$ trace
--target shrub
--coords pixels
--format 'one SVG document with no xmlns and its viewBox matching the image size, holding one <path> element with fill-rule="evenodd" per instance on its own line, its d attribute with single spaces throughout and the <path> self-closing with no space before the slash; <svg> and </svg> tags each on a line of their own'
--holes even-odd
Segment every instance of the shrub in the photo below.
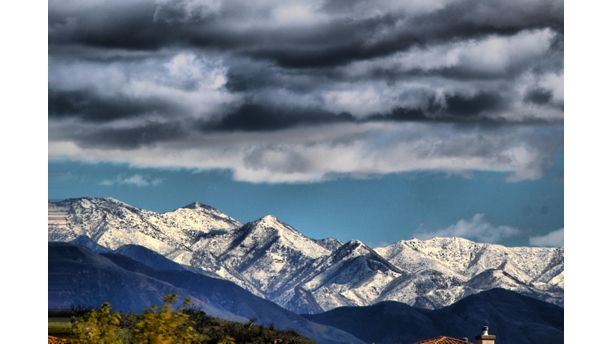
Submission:
<svg viewBox="0 0 612 344">
<path fill-rule="evenodd" d="M 178 298 L 176 294 L 164 295 L 164 304 L 160 307 L 154 305 L 147 309 L 137 320 L 132 328 L 131 335 L 132 339 L 135 343 L 150 344 L 185 344 L 196 343 L 202 340 L 202 336 L 193 328 L 193 323 L 188 314 L 182 311 L 189 305 L 189 299 L 185 299 L 182 305 L 176 310 L 172 307 Z"/>
<path fill-rule="evenodd" d="M 121 322 L 121 315 L 117 312 L 112 312 L 111 307 L 108 303 L 104 303 L 98 310 L 91 310 L 82 317 L 78 318 L 74 318 L 72 325 L 72 333 L 79 343 L 88 344 L 121 344 L 118 334 L 119 326 Z"/>
</svg>

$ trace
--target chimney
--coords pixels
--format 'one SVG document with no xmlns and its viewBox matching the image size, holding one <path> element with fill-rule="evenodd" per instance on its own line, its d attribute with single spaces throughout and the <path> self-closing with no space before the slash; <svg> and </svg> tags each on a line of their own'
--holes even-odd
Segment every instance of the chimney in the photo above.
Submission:
<svg viewBox="0 0 612 344">
<path fill-rule="evenodd" d="M 483 326 L 481 335 L 479 335 L 475 337 L 476 341 L 476 344 L 494 344 L 496 336 L 494 335 L 490 335 L 488 331 L 489 330 L 488 326 Z"/>
</svg>

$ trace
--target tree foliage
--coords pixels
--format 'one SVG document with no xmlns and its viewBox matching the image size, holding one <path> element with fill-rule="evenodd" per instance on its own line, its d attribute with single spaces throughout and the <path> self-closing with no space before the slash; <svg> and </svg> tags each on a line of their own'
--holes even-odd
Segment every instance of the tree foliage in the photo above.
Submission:
<svg viewBox="0 0 612 344">
<path fill-rule="evenodd" d="M 256 320 L 252 319 L 247 323 L 240 323 L 222 320 L 206 315 L 204 312 L 196 310 L 187 310 L 194 323 L 195 329 L 206 337 L 201 343 L 208 344 L 216 344 L 223 343 L 230 344 L 234 343 L 263 344 L 277 343 L 288 344 L 314 344 L 314 342 L 306 338 L 299 335 L 293 331 L 280 331 L 271 326 L 266 327 L 255 324 Z"/>
<path fill-rule="evenodd" d="M 202 340 L 202 336 L 193 328 L 193 323 L 188 314 L 182 311 L 189 305 L 189 299 L 185 299 L 183 303 L 178 309 L 174 310 L 174 305 L 177 299 L 177 294 L 172 294 L 164 296 L 164 304 L 160 307 L 155 305 L 146 310 L 142 316 L 137 320 L 132 329 L 132 338 L 135 343 L 150 344 L 184 344 L 197 343 Z"/>
<path fill-rule="evenodd" d="M 72 332 L 79 343 L 88 344 L 121 344 L 122 342 L 119 338 L 119 328 L 121 321 L 121 315 L 117 312 L 113 312 L 109 303 L 105 303 L 97 310 L 92 310 L 86 313 L 83 317 L 74 319 L 72 326 Z"/>
<path fill-rule="evenodd" d="M 74 318 L 72 325 L 72 331 L 73 337 L 70 343 L 96 344 L 115 344 L 119 343 L 150 344 L 257 344 L 279 343 L 286 344 L 314 344 L 314 342 L 291 331 L 279 331 L 270 325 L 266 327 L 255 324 L 255 319 L 251 319 L 248 323 L 241 323 L 223 320 L 212 317 L 197 309 L 189 308 L 189 299 L 185 299 L 178 307 L 174 307 L 178 299 L 176 294 L 165 295 L 162 306 L 154 305 L 145 310 L 143 314 L 121 314 L 112 311 L 109 303 L 104 303 L 99 309 L 90 311 L 78 318 Z"/>
</svg>

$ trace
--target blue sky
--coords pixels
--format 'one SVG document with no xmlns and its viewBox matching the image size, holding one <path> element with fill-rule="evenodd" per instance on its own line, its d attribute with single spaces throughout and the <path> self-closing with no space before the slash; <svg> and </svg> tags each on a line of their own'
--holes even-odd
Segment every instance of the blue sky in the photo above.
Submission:
<svg viewBox="0 0 612 344">
<path fill-rule="evenodd" d="M 346 2 L 278 1 L 249 2 L 223 1 L 201 6 L 189 2 L 114 1 L 54 2 L 49 5 L 48 58 L 48 144 L 50 197 L 112 196 L 146 209 L 166 211 L 199 199 L 245 222 L 271 213 L 313 237 L 335 236 L 343 240 L 359 239 L 373 245 L 419 236 L 451 235 L 515 245 L 561 245 L 563 236 L 564 26 L 562 1 L 527 2 L 489 1 L 480 3 L 475 13 L 472 1 L 418 1 L 410 3 L 353 1 Z"/>
<path fill-rule="evenodd" d="M 57 159 L 49 161 L 49 197 L 53 199 L 86 196 L 114 197 L 139 207 L 160 212 L 168 211 L 195 201 L 200 201 L 215 207 L 243 222 L 251 221 L 267 214 L 275 215 L 313 238 L 332 236 L 343 240 L 358 239 L 375 246 L 446 228 L 462 220 L 469 220 L 476 214 L 483 214 L 486 221 L 493 226 L 511 226 L 521 233 L 497 240 L 506 245 L 528 245 L 530 237 L 542 235 L 563 227 L 563 160 L 560 152 L 554 165 L 547 170 L 543 178 L 533 181 L 508 182 L 506 173 L 488 172 L 474 172 L 467 175 L 441 172 L 423 172 L 399 173 L 367 178 L 341 178 L 323 182 L 290 184 L 255 183 L 234 181 L 228 171 L 216 170 L 200 171 L 185 169 L 135 168 L 125 164 L 101 163 L 84 163 Z"/>
</svg>

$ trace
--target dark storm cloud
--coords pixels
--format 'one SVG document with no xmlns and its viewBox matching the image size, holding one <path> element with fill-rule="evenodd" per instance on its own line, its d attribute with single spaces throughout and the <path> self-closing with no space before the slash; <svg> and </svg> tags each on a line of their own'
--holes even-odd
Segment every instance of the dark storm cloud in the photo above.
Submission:
<svg viewBox="0 0 612 344">
<path fill-rule="evenodd" d="M 414 121 L 450 122 L 465 123 L 475 123 L 490 124 L 496 122 L 481 117 L 483 112 L 491 112 L 500 110 L 507 106 L 504 99 L 497 94 L 487 93 L 482 93 L 474 95 L 451 95 L 445 98 L 441 101 L 432 97 L 422 106 L 414 108 L 398 107 L 387 113 L 373 116 L 368 120 Z"/>
<path fill-rule="evenodd" d="M 276 106 L 268 106 L 260 104 L 244 104 L 235 111 L 229 113 L 216 121 L 204 123 L 201 127 L 204 131 L 231 131 L 235 130 L 246 131 L 263 131 L 284 129 L 300 125 L 331 124 L 335 122 L 349 122 L 354 120 L 350 115 L 345 113 L 338 115 L 316 109 L 290 108 L 283 108 Z"/>
<path fill-rule="evenodd" d="M 538 88 L 532 90 L 527 93 L 525 97 L 525 101 L 537 104 L 546 104 L 550 102 L 552 98 L 552 94 L 550 91 L 543 89 Z"/>
<path fill-rule="evenodd" d="M 402 2 L 394 0 L 314 1 L 163 0 L 49 1 L 49 120 L 50 154 L 102 159 L 112 150 L 113 159 L 156 166 L 167 165 L 233 169 L 240 180 L 283 182 L 321 180 L 329 173 L 362 175 L 434 168 L 452 170 L 457 158 L 465 163 L 458 170 L 476 169 L 506 171 L 520 180 L 538 178 L 554 149 L 537 139 L 525 138 L 541 133 L 534 126 L 559 126 L 563 121 L 563 0 L 439 0 Z M 520 135 L 507 135 L 503 132 L 514 126 L 522 127 Z M 487 126 L 487 142 L 479 141 L 478 129 Z M 444 150 L 428 149 L 442 140 L 450 142 Z M 345 167 L 327 156 L 350 160 Z M 504 133 L 503 145 L 490 144 Z"/>
<path fill-rule="evenodd" d="M 312 11 L 326 19 L 299 26 L 274 25 L 274 21 L 267 18 L 284 3 L 269 2 L 268 7 L 246 6 L 240 2 L 231 1 L 219 2 L 215 9 L 211 1 L 147 2 L 132 2 L 86 7 L 80 10 L 50 7 L 50 44 L 76 44 L 103 48 L 158 49 L 165 47 L 186 47 L 230 50 L 236 53 L 271 60 L 282 66 L 292 68 L 334 66 L 353 61 L 382 56 L 415 46 L 477 37 L 490 34 L 510 35 L 523 30 L 548 27 L 558 32 L 563 31 L 563 6 L 561 1 L 521 1 L 517 2 L 465 0 L 451 3 L 438 9 L 414 16 L 410 14 L 411 8 L 387 9 L 384 2 L 380 3 L 377 14 L 363 16 L 358 1 L 340 8 L 335 4 L 326 4 Z M 201 4 L 201 6 L 188 6 L 184 3 Z"/>
<path fill-rule="evenodd" d="M 383 56 L 412 47 L 479 37 L 492 34 L 511 35 L 524 30 L 549 27 L 558 32 L 563 31 L 562 7 L 544 6 L 537 8 L 537 12 L 524 17 L 524 12 L 516 6 L 501 6 L 506 9 L 503 16 L 499 16 L 500 10 L 498 1 L 481 1 L 476 0 L 459 2 L 432 13 L 407 20 L 402 14 L 391 14 L 354 22 L 337 21 L 328 28 L 314 33 L 303 42 L 304 46 L 296 46 L 277 44 L 270 47 L 263 46 L 246 50 L 253 56 L 270 59 L 285 67 L 302 68 L 333 66 L 355 61 Z M 372 34 L 383 31 L 378 40 L 372 41 L 367 40 Z M 277 42 L 284 42 L 282 35 Z"/>
<path fill-rule="evenodd" d="M 165 123 L 147 122 L 134 127 L 120 128 L 111 128 L 107 127 L 97 128 L 84 128 L 79 131 L 71 133 L 66 133 L 76 144 L 83 148 L 99 148 L 126 149 L 130 150 L 153 145 L 176 139 L 183 136 L 187 133 L 181 125 L 174 123 Z"/>
<path fill-rule="evenodd" d="M 499 95 L 483 93 L 471 97 L 453 96 L 446 98 L 446 111 L 452 116 L 464 117 L 477 116 L 487 111 L 494 111 L 500 108 L 504 104 L 504 100 Z"/>
<path fill-rule="evenodd" d="M 141 99 L 125 97 L 109 96 L 102 95 L 90 90 L 72 90 L 68 91 L 49 89 L 48 96 L 48 109 L 50 118 L 78 118 L 84 121 L 99 122 L 104 122 L 146 115 L 163 115 L 173 111 L 171 106 L 158 99 Z"/>
<path fill-rule="evenodd" d="M 383 114 L 373 117 L 380 120 L 415 121 L 448 121 L 452 122 L 473 121 L 482 121 L 479 116 L 486 111 L 493 111 L 497 110 L 505 105 L 503 99 L 496 95 L 484 93 L 471 96 L 453 95 L 446 98 L 443 104 L 438 102 L 434 99 L 430 99 L 424 107 L 414 108 L 395 108 L 388 114 Z"/>
</svg>

